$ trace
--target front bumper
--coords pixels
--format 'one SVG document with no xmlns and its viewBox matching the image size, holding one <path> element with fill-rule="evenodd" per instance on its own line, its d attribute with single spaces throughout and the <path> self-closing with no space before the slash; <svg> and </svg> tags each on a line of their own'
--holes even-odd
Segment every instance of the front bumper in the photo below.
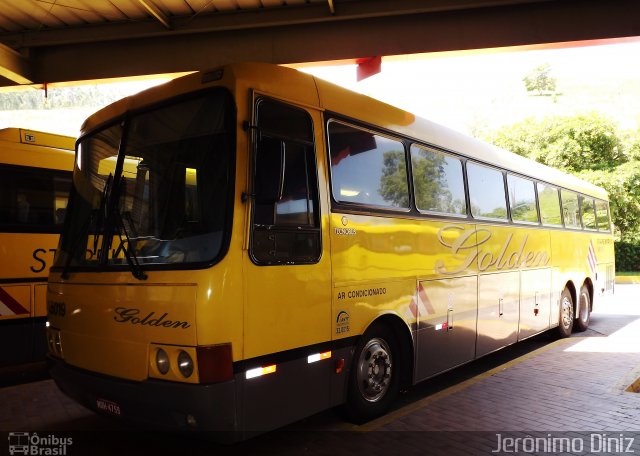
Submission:
<svg viewBox="0 0 640 456">
<path fill-rule="evenodd" d="M 174 430 L 205 431 L 217 440 L 237 440 L 239 427 L 237 416 L 235 381 L 204 385 L 197 385 L 155 380 L 148 380 L 141 382 L 129 381 L 94 373 L 73 367 L 58 358 L 50 357 L 51 364 L 50 373 L 58 386 L 65 394 L 95 412 L 138 423 L 153 430 Z M 104 407 L 105 402 L 114 407 Z M 99 400 L 103 408 L 98 407 Z"/>
</svg>

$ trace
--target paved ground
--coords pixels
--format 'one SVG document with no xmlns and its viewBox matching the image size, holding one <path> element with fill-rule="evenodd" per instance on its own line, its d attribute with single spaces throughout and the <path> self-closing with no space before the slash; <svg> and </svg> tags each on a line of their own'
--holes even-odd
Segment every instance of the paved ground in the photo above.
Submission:
<svg viewBox="0 0 640 456">
<path fill-rule="evenodd" d="M 553 341 L 545 335 L 524 342 L 416 386 L 399 400 L 397 408 L 386 416 L 362 426 L 354 426 L 344 422 L 334 411 L 325 412 L 285 428 L 234 446 L 226 447 L 175 434 L 160 434 L 132 431 L 115 422 L 95 415 L 63 396 L 50 380 L 0 388 L 0 454 L 8 454 L 8 446 L 2 442 L 9 432 L 26 431 L 44 436 L 70 437 L 76 441 L 65 449 L 67 455 L 100 454 L 259 454 L 324 455 L 353 454 L 390 455 L 436 454 L 459 455 L 492 454 L 640 454 L 640 394 L 626 391 L 640 376 L 640 285 L 617 285 L 615 298 L 601 302 L 593 314 L 589 331 L 564 340 Z"/>
</svg>

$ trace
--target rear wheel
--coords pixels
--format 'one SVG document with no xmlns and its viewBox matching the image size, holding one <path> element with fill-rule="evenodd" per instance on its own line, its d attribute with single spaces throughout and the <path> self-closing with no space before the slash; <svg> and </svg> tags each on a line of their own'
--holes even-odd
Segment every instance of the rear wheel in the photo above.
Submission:
<svg viewBox="0 0 640 456">
<path fill-rule="evenodd" d="M 562 293 L 560 299 L 560 313 L 559 318 L 558 333 L 561 338 L 569 337 L 571 334 L 574 322 L 573 298 L 569 290 L 565 288 Z"/>
<path fill-rule="evenodd" d="M 382 325 L 375 325 L 367 331 L 356 348 L 349 380 L 346 410 L 349 417 L 352 421 L 359 423 L 365 422 L 384 414 L 389 408 L 395 399 L 399 390 L 399 376 L 400 372 L 399 353 L 399 347 L 396 337 L 391 329 Z"/>
<path fill-rule="evenodd" d="M 578 300 L 579 312 L 579 317 L 575 321 L 575 326 L 576 330 L 581 332 L 587 330 L 590 320 L 591 303 L 590 294 L 587 286 L 583 285 L 581 288 L 580 293 Z"/>
</svg>

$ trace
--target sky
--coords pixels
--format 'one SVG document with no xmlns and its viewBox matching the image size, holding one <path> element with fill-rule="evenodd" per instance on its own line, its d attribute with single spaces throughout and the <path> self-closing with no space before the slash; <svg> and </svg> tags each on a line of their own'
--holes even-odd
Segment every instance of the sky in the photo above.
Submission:
<svg viewBox="0 0 640 456">
<path fill-rule="evenodd" d="M 92 105 L 61 109 L 50 109 L 42 89 L 24 88 L 21 91 L 38 91 L 42 96 L 42 103 L 39 109 L 29 110 L 0 111 L 0 129 L 8 127 L 29 129 L 77 137 L 80 131 L 81 126 L 85 119 L 103 106 Z M 145 78 L 140 80 L 111 82 L 99 84 L 98 87 L 104 88 L 110 92 L 117 95 L 116 100 L 139 92 L 153 86 L 167 82 L 170 78 L 164 76 L 160 77 Z M 6 96 L 4 92 L 0 92 L 0 97 Z"/>
<path fill-rule="evenodd" d="M 569 115 L 597 111 L 612 118 L 624 129 L 638 129 L 640 122 L 640 40 L 592 46 L 528 50 L 521 48 L 440 53 L 383 58 L 382 72 L 357 83 L 355 65 L 311 66 L 300 69 L 330 81 L 389 103 L 423 117 L 467 134 L 496 129 L 532 117 L 542 117 L 548 115 Z M 0 111 L 0 128 L 12 126 L 53 132 L 76 136 L 83 119 L 99 108 L 94 106 L 54 111 L 47 108 L 44 101 L 42 110 L 24 112 L 18 111 Z M 556 79 L 558 96 L 533 96 L 525 90 L 523 78 L 540 64 L 550 64 L 551 76 Z M 127 83 L 119 82 L 117 86 L 124 96 L 165 81 L 165 78 Z"/>
<path fill-rule="evenodd" d="M 640 122 L 640 41 L 604 45 L 538 50 L 507 49 L 470 52 L 456 52 L 383 59 L 382 72 L 360 82 L 356 82 L 356 70 L 354 65 L 326 67 L 310 67 L 303 70 L 335 83 L 394 105 L 420 116 L 468 134 L 479 128 L 495 129 L 531 117 L 541 117 L 547 115 L 573 115 L 584 112 L 598 111 L 614 119 L 622 128 L 637 129 Z M 546 63 L 551 65 L 551 76 L 556 79 L 559 95 L 555 97 L 532 96 L 526 90 L 522 79 L 535 68 Z"/>
</svg>

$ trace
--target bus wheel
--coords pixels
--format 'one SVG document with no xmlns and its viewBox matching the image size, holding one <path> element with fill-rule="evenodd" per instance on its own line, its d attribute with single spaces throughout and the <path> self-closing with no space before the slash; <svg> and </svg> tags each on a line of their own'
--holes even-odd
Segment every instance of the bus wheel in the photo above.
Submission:
<svg viewBox="0 0 640 456">
<path fill-rule="evenodd" d="M 579 301 L 578 303 L 580 312 L 579 317 L 575 320 L 575 324 L 576 330 L 581 332 L 586 330 L 588 327 L 590 319 L 590 311 L 591 303 L 589 291 L 586 285 L 583 285 L 580 290 Z"/>
<path fill-rule="evenodd" d="M 366 332 L 357 346 L 349 379 L 347 403 L 346 410 L 351 420 L 358 423 L 363 423 L 383 414 L 387 411 L 395 399 L 399 389 L 399 376 L 400 372 L 398 343 L 394 334 L 387 326 L 375 325 Z"/>
<path fill-rule="evenodd" d="M 560 303 L 560 312 L 558 329 L 558 333 L 561 338 L 565 338 L 570 336 L 572 331 L 574 321 L 573 300 L 570 292 L 566 287 L 561 294 Z"/>
</svg>

